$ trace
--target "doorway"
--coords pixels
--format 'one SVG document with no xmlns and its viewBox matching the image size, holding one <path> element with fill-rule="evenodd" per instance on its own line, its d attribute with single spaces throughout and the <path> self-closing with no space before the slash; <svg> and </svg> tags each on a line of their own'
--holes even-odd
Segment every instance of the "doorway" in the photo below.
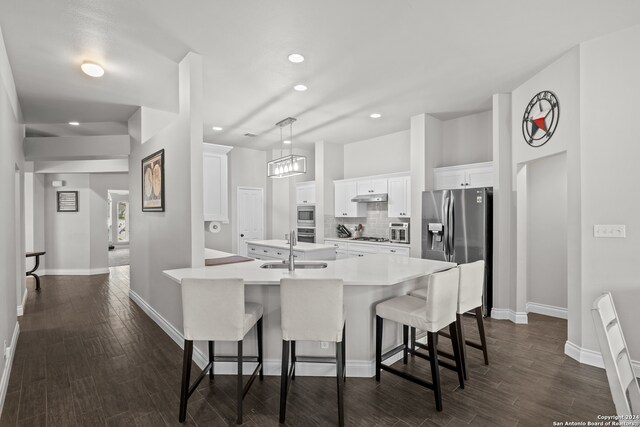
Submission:
<svg viewBox="0 0 640 427">
<path fill-rule="evenodd" d="M 109 237 L 109 267 L 113 267 L 129 265 L 129 240 L 130 232 L 129 209 L 129 190 L 108 190 L 108 200 L 107 225 Z"/>
<path fill-rule="evenodd" d="M 248 187 L 238 187 L 237 192 L 237 203 L 238 233 L 237 242 L 238 254 L 244 256 L 248 256 L 247 242 L 253 240 L 259 240 L 264 239 L 264 191 L 262 188 Z"/>
<path fill-rule="evenodd" d="M 20 316 L 23 306 L 23 301 L 26 296 L 25 255 L 23 244 L 24 227 L 23 216 L 23 210 L 21 180 L 21 171 L 16 163 L 14 175 L 14 219 L 15 251 L 16 257 L 15 262 L 16 276 L 16 306 Z"/>
</svg>

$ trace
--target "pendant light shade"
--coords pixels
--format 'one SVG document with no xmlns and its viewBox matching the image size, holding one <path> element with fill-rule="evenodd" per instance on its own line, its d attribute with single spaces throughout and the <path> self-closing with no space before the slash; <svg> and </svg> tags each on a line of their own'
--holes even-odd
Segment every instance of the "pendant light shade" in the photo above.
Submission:
<svg viewBox="0 0 640 427">
<path fill-rule="evenodd" d="M 306 172 L 306 157 L 304 156 L 293 154 L 292 124 L 297 119 L 289 117 L 277 123 L 276 126 L 279 126 L 281 134 L 280 136 L 281 144 L 283 143 L 282 136 L 282 127 L 289 125 L 290 129 L 290 135 L 289 140 L 291 144 L 291 150 L 289 155 L 272 160 L 267 163 L 267 173 L 269 178 L 284 178 L 307 173 Z"/>
</svg>

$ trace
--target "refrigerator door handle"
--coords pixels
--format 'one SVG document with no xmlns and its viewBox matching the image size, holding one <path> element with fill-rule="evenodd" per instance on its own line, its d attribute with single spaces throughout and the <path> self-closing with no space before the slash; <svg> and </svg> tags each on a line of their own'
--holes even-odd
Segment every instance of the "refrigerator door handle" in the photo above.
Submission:
<svg viewBox="0 0 640 427">
<path fill-rule="evenodd" d="M 455 217 L 454 213 L 455 207 L 455 201 L 452 194 L 449 200 L 449 205 L 448 212 L 449 216 L 447 220 L 449 225 L 448 230 L 448 244 L 449 262 L 453 262 L 455 258 L 455 247 L 454 243 L 455 227 Z"/>
<path fill-rule="evenodd" d="M 443 232 L 443 237 L 442 235 L 444 250 L 445 258 L 448 262 L 449 258 L 449 240 L 448 235 L 449 231 L 449 193 L 450 192 L 446 191 L 444 196 L 443 207 L 443 214 L 442 216 L 444 229 Z"/>
</svg>

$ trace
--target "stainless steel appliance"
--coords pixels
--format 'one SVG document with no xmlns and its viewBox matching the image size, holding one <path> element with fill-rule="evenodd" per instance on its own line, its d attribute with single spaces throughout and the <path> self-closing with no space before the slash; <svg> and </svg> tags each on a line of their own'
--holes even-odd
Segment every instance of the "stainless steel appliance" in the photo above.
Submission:
<svg viewBox="0 0 640 427">
<path fill-rule="evenodd" d="M 311 227 L 301 228 L 299 227 L 297 230 L 297 241 L 299 242 L 314 243 L 316 242 L 315 235 L 315 228 Z"/>
<path fill-rule="evenodd" d="M 311 205 L 301 205 L 297 207 L 297 227 L 315 227 L 316 223 L 315 212 L 315 206 Z"/>
<path fill-rule="evenodd" d="M 492 188 L 478 188 L 472 189 L 429 191 L 422 193 L 422 258 L 453 262 L 460 264 L 481 260 L 485 260 L 485 282 L 483 307 L 485 315 L 489 316 L 492 305 Z"/>
<path fill-rule="evenodd" d="M 352 202 L 371 203 L 376 202 L 387 202 L 388 200 L 388 194 L 384 193 L 380 193 L 382 194 L 370 194 L 358 195 L 356 196 L 351 199 Z"/>
<path fill-rule="evenodd" d="M 389 241 L 393 243 L 409 243 L 409 223 L 400 222 L 394 223 L 393 222 L 389 224 Z"/>
</svg>

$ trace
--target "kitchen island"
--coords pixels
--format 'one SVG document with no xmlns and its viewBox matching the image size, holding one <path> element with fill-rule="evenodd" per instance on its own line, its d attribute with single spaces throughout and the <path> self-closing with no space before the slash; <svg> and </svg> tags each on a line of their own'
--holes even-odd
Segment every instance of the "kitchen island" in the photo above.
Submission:
<svg viewBox="0 0 640 427">
<path fill-rule="evenodd" d="M 370 377 L 374 375 L 375 348 L 374 329 L 376 304 L 387 299 L 404 294 L 424 284 L 426 275 L 454 267 L 453 263 L 380 254 L 373 254 L 365 257 L 326 261 L 328 267 L 321 269 L 300 269 L 290 272 L 286 269 L 268 269 L 260 268 L 266 261 L 258 260 L 208 267 L 167 270 L 162 273 L 180 285 L 182 278 L 243 278 L 246 284 L 245 299 L 249 302 L 261 303 L 264 308 L 264 341 L 265 375 L 280 375 L 281 342 L 279 280 L 284 277 L 307 278 L 341 278 L 344 282 L 344 302 L 346 313 L 346 327 L 347 375 L 353 377 Z M 296 370 L 296 375 L 335 375 L 335 364 L 312 364 L 298 363 Z M 297 346 L 299 356 L 333 356 L 335 352 L 331 343 L 327 348 L 322 348 L 321 343 L 301 342 Z M 401 326 L 389 323 L 385 328 L 384 348 L 391 348 L 398 344 L 401 336 Z M 215 347 L 220 354 L 233 355 L 236 347 L 230 343 L 221 343 Z M 255 332 L 251 331 L 245 339 L 248 354 L 255 352 Z M 206 249 L 204 254 L 208 258 L 225 257 L 233 254 Z M 233 362 L 226 365 L 220 363 L 215 370 L 221 373 L 233 373 Z M 202 352 L 194 351 L 194 359 L 203 366 L 207 363 Z"/>
<path fill-rule="evenodd" d="M 288 259 L 290 247 L 286 240 L 252 240 L 247 242 L 248 255 L 253 258 L 266 260 L 283 259 Z M 295 260 L 336 260 L 336 250 L 334 246 L 314 243 L 299 242 L 292 247 Z"/>
</svg>

